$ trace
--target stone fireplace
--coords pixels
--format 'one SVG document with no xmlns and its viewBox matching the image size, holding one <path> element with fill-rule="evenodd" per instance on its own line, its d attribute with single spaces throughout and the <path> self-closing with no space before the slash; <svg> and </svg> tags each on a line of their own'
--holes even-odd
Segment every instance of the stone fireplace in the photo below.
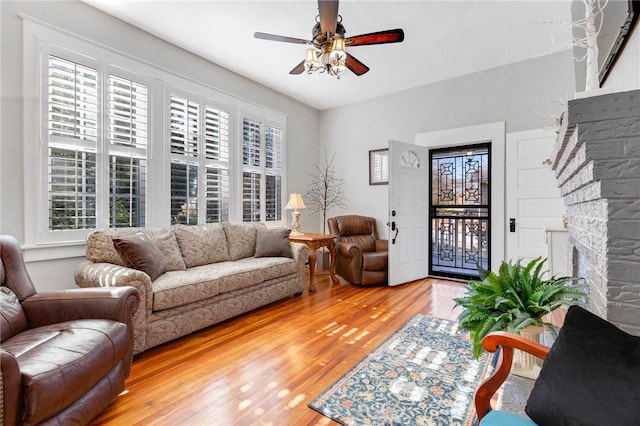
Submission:
<svg viewBox="0 0 640 426">
<path fill-rule="evenodd" d="M 588 309 L 634 335 L 640 335 L 640 90 L 589 97 L 569 101 L 568 108 L 564 116 L 554 154 L 553 167 L 567 210 L 569 254 L 569 266 L 574 276 L 585 277 L 589 290 Z"/>
</svg>

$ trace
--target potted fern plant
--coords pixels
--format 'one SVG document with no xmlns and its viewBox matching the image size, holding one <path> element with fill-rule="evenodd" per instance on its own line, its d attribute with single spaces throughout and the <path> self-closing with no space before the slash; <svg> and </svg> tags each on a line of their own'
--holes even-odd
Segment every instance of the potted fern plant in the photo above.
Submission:
<svg viewBox="0 0 640 426">
<path fill-rule="evenodd" d="M 478 267 L 481 281 L 470 281 L 467 286 L 465 296 L 454 299 L 457 306 L 461 306 L 464 310 L 458 315 L 459 330 L 469 332 L 469 339 L 472 344 L 476 358 L 483 354 L 482 340 L 489 332 L 505 330 L 514 333 L 521 334 L 524 329 L 531 326 L 545 327 L 554 334 L 558 331 L 555 326 L 549 322 L 544 321 L 543 317 L 561 306 L 575 304 L 583 300 L 586 295 L 583 286 L 578 284 L 579 278 L 569 277 L 556 277 L 542 278 L 546 274 L 541 271 L 546 260 L 539 257 L 522 266 L 520 259 L 516 263 L 502 261 L 497 274 Z"/>
</svg>

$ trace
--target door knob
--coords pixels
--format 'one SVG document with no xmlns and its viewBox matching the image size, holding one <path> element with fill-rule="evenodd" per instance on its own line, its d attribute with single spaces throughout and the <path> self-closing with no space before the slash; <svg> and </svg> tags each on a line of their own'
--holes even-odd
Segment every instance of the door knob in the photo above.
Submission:
<svg viewBox="0 0 640 426">
<path fill-rule="evenodd" d="M 391 230 L 396 232 L 393 238 L 392 239 L 392 244 L 395 244 L 398 235 L 399 229 L 397 226 L 395 221 L 394 220 L 391 224 Z"/>
</svg>

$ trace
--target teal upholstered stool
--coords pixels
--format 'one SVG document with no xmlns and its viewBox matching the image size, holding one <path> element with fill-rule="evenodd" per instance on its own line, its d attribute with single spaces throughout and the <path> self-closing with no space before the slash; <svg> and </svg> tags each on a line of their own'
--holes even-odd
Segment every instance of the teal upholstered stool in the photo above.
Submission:
<svg viewBox="0 0 640 426">
<path fill-rule="evenodd" d="M 524 418 L 512 413 L 503 411 L 495 410 L 491 410 L 487 415 L 483 417 L 479 424 L 481 426 L 538 426 L 534 422 L 527 418 Z"/>
</svg>

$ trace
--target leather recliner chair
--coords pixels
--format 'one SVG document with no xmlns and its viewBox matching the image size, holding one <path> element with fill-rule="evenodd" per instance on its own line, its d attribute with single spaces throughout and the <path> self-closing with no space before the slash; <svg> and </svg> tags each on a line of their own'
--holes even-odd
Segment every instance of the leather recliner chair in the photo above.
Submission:
<svg viewBox="0 0 640 426">
<path fill-rule="evenodd" d="M 379 240 L 375 218 L 356 215 L 345 215 L 327 219 L 330 233 L 336 236 L 336 273 L 352 284 L 366 285 L 387 284 L 388 240 Z"/>
<path fill-rule="evenodd" d="M 16 239 L 7 235 L 0 235 L 0 416 L 5 426 L 42 424 L 53 425 L 79 425 L 88 423 L 111 403 L 124 389 L 124 382 L 130 371 L 132 360 L 132 315 L 140 301 L 138 291 L 133 287 L 113 287 L 90 289 L 75 289 L 44 293 L 37 292 L 26 270 L 21 249 Z"/>
</svg>

